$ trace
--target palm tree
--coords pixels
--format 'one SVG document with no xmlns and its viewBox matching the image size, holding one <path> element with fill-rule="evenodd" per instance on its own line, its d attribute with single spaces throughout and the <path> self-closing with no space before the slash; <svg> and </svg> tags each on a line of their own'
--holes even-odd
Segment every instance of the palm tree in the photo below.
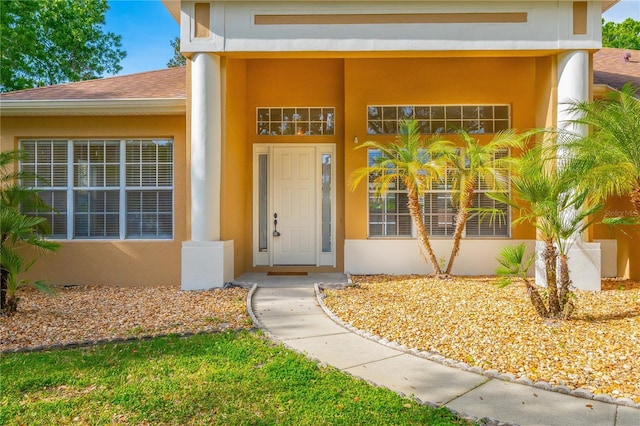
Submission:
<svg viewBox="0 0 640 426">
<path fill-rule="evenodd" d="M 558 318 L 568 318 L 575 307 L 572 300 L 570 273 L 568 266 L 568 251 L 576 241 L 577 237 L 594 222 L 590 219 L 604 206 L 591 200 L 587 189 L 578 189 L 577 183 L 580 178 L 580 168 L 571 157 L 559 168 L 556 154 L 544 154 L 548 152 L 538 146 L 524 154 L 518 161 L 511 180 L 511 190 L 514 202 L 503 195 L 495 194 L 491 197 L 508 203 L 520 211 L 520 216 L 514 223 L 526 221 L 536 228 L 540 239 L 544 244 L 545 248 L 542 254 L 545 266 L 548 304 L 545 311 L 547 317 Z M 538 294 L 531 296 L 532 302 L 540 298 Z M 537 289 L 532 288 L 527 290 L 537 293 Z M 537 312 L 541 313 L 540 309 L 536 307 Z"/>
<path fill-rule="evenodd" d="M 374 177 L 370 182 L 374 185 L 376 197 L 385 195 L 393 184 L 402 184 L 407 190 L 409 212 L 415 225 L 419 242 L 426 252 L 429 262 L 433 268 L 435 274 L 441 275 L 442 271 L 429 240 L 429 236 L 422 212 L 421 197 L 424 191 L 430 187 L 430 183 L 435 180 L 443 179 L 447 158 L 451 157 L 454 148 L 452 143 L 444 140 L 438 136 L 427 139 L 420 136 L 417 122 L 413 120 L 407 120 L 400 123 L 398 136 L 394 142 L 388 144 L 371 141 L 362 144 L 357 148 L 372 148 L 380 151 L 382 155 L 376 158 L 374 164 L 355 170 L 349 180 L 349 186 L 352 191 L 365 178 Z"/>
<path fill-rule="evenodd" d="M 637 97 L 639 88 L 628 83 L 618 92 L 609 93 L 604 99 L 587 102 L 577 102 L 571 105 L 571 111 L 579 117 L 572 122 L 591 127 L 591 135 L 568 142 L 568 147 L 581 165 L 585 175 L 581 182 L 581 188 L 589 188 L 592 196 L 601 201 L 612 195 L 629 196 L 635 208 L 636 216 L 640 214 L 640 101 Z"/>
<path fill-rule="evenodd" d="M 482 217 L 490 214 L 493 221 L 494 216 L 501 213 L 493 209 L 472 208 L 476 190 L 480 184 L 494 191 L 503 192 L 508 187 L 509 175 L 509 159 L 506 155 L 501 157 L 500 153 L 511 148 L 524 149 L 526 139 L 530 136 L 531 132 L 518 135 L 513 129 L 497 133 L 489 143 L 483 144 L 464 130 L 458 132 L 462 140 L 461 149 L 455 150 L 450 162 L 453 167 L 453 179 L 455 199 L 458 205 L 458 210 L 453 238 L 453 245 L 446 271 L 447 275 L 451 274 L 455 259 L 459 252 L 463 232 L 469 218 L 474 211 Z"/>
<path fill-rule="evenodd" d="M 496 274 L 502 278 L 497 283 L 499 287 L 504 287 L 512 283 L 512 277 L 518 277 L 524 284 L 531 303 L 540 317 L 548 317 L 548 310 L 535 284 L 528 276 L 528 271 L 535 260 L 535 253 L 525 257 L 526 246 L 524 242 L 516 246 L 504 246 L 497 259 L 500 265 L 496 270 Z"/>
<path fill-rule="evenodd" d="M 29 216 L 22 213 L 21 208 L 28 207 L 32 211 L 50 209 L 39 197 L 36 190 L 20 186 L 19 181 L 25 174 L 13 171 L 12 167 L 21 157 L 20 151 L 6 151 L 0 153 L 0 313 L 10 314 L 16 311 L 17 307 L 16 290 L 22 285 L 33 285 L 40 289 L 44 289 L 44 285 L 41 281 L 32 282 L 18 279 L 18 275 L 29 270 L 34 261 L 25 261 L 21 247 L 29 246 L 41 251 L 54 251 L 60 248 L 60 243 L 47 240 L 44 236 L 47 232 L 47 223 L 45 218 Z"/>
</svg>

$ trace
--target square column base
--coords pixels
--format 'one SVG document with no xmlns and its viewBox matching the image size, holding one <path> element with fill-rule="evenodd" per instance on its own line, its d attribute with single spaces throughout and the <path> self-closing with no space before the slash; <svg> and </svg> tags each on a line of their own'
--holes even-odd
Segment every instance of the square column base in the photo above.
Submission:
<svg viewBox="0 0 640 426">
<path fill-rule="evenodd" d="M 594 243 L 578 242 L 569 249 L 568 256 L 568 265 L 570 278 L 574 287 L 580 290 L 601 291 L 602 264 L 600 243 Z M 536 241 L 536 249 L 535 272 L 536 284 L 541 286 L 546 287 L 546 273 L 543 256 L 545 248 L 544 242 Z"/>
<path fill-rule="evenodd" d="M 187 241 L 182 243 L 181 262 L 181 290 L 199 290 L 223 287 L 224 283 L 233 281 L 234 277 L 234 255 L 233 240 L 226 241 L 213 241 L 205 242 Z"/>
</svg>

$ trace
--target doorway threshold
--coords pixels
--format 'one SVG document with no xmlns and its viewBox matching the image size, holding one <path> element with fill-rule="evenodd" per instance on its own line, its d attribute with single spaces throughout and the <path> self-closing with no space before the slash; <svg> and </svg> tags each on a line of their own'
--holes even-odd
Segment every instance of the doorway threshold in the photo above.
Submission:
<svg viewBox="0 0 640 426">
<path fill-rule="evenodd" d="M 273 276 L 307 276 L 309 272 L 301 271 L 270 271 L 266 273 L 268 274 L 266 275 Z"/>
</svg>

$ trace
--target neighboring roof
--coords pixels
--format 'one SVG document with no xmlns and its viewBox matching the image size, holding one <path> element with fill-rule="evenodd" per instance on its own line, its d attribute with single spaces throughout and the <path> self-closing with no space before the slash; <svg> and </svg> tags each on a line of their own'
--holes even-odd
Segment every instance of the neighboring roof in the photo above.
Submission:
<svg viewBox="0 0 640 426">
<path fill-rule="evenodd" d="M 593 59 L 593 76 L 594 84 L 601 85 L 606 85 L 615 89 L 620 89 L 625 83 L 630 82 L 639 87 L 640 87 L 640 50 L 635 50 L 608 48 L 604 48 L 594 54 Z"/>
<path fill-rule="evenodd" d="M 177 67 L 155 71 L 49 86 L 4 93 L 0 94 L 0 110 L 3 115 L 73 115 L 106 114 L 110 115 L 131 114 L 163 114 L 184 113 L 186 109 L 186 67 Z"/>
</svg>

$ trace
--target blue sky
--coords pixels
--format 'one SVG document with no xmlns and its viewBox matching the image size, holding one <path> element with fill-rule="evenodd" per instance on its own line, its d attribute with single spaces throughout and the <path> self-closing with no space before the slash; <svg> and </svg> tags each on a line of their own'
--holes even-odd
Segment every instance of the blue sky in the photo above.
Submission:
<svg viewBox="0 0 640 426">
<path fill-rule="evenodd" d="M 179 35 L 179 26 L 175 19 L 171 16 L 160 0 L 109 0 L 110 9 L 107 13 L 105 29 L 122 36 L 122 45 L 127 54 L 126 58 L 121 63 L 123 68 L 119 75 L 123 75 L 165 68 L 167 63 L 173 56 L 173 51 L 169 42 Z"/>
<path fill-rule="evenodd" d="M 640 0 L 623 0 L 614 6 L 603 15 L 606 21 L 621 22 L 627 18 L 631 18 L 635 20 L 640 21 Z"/>
<path fill-rule="evenodd" d="M 122 35 L 123 49 L 127 52 L 127 56 L 121 63 L 123 69 L 118 75 L 123 75 L 152 70 L 166 68 L 166 64 L 174 54 L 169 42 L 179 34 L 179 26 L 163 5 L 160 0 L 109 0 L 110 9 L 106 17 L 106 30 Z M 629 17 L 640 21 L 640 0 L 622 0 L 603 15 L 607 21 L 620 22 Z"/>
</svg>

